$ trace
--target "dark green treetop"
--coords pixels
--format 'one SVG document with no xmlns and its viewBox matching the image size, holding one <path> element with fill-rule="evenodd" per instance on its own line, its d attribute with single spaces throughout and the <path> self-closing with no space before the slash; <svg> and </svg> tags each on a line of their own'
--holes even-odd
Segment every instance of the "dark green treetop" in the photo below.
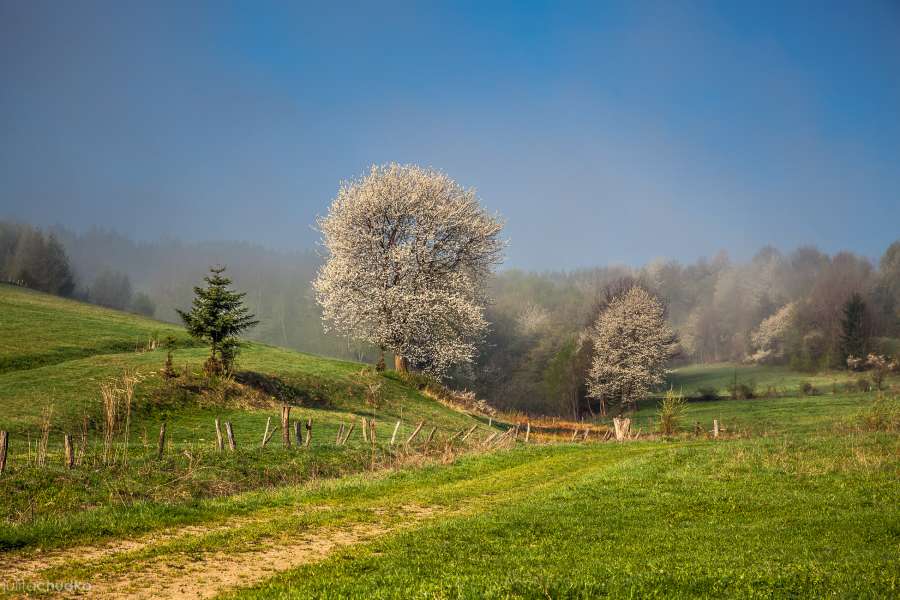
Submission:
<svg viewBox="0 0 900 600">
<path fill-rule="evenodd" d="M 259 323 L 242 302 L 246 294 L 230 290 L 231 280 L 223 275 L 226 267 L 211 267 L 209 275 L 205 277 L 206 287 L 194 287 L 195 296 L 190 312 L 177 311 L 191 336 L 202 340 L 210 345 L 211 354 L 206 366 L 208 372 L 217 373 L 230 371 L 239 346 L 239 336 L 243 332 Z"/>
<path fill-rule="evenodd" d="M 866 304 L 859 293 L 853 293 L 844 306 L 843 311 L 841 345 L 844 360 L 851 356 L 857 358 L 864 358 L 866 354 L 868 343 L 866 327 Z"/>
</svg>

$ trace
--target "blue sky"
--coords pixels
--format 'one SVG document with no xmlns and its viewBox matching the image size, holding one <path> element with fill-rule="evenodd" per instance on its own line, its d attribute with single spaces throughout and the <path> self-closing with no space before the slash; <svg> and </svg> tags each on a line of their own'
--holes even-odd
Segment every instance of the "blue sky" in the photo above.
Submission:
<svg viewBox="0 0 900 600">
<path fill-rule="evenodd" d="M 770 243 L 785 249 L 813 243 L 828 251 L 850 249 L 875 258 L 900 234 L 900 6 L 897 2 L 571 3 L 566 2 L 353 4 L 23 2 L 0 1 L 0 216 L 83 229 L 99 224 L 138 238 L 243 239 L 278 248 L 309 248 L 317 238 L 310 225 L 327 207 L 341 180 L 360 175 L 371 163 L 411 162 L 443 169 L 463 185 L 477 188 L 485 205 L 506 218 L 510 266 L 543 269 L 614 263 L 638 264 L 660 256 L 688 260 L 724 249 L 739 259 Z"/>
</svg>

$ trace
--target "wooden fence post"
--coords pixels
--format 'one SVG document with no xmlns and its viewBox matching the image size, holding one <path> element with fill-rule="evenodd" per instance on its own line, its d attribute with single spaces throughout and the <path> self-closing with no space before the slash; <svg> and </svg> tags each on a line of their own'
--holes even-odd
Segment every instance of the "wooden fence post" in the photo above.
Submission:
<svg viewBox="0 0 900 600">
<path fill-rule="evenodd" d="M 281 420 L 282 422 L 282 440 L 284 448 L 291 448 L 290 423 L 290 411 L 291 407 L 285 404 L 282 408 Z"/>
<path fill-rule="evenodd" d="M 361 417 L 361 430 L 362 438 L 365 443 L 368 443 L 368 421 L 365 417 Z"/>
<path fill-rule="evenodd" d="M 460 441 L 463 442 L 474 432 L 477 427 L 477 423 L 468 429 L 462 437 Z"/>
<path fill-rule="evenodd" d="M 70 434 L 66 433 L 64 436 L 64 441 L 65 461 L 66 467 L 70 470 L 74 468 L 74 450 Z"/>
<path fill-rule="evenodd" d="M 714 418 L 713 423 L 713 436 L 716 440 L 719 436 L 719 430 L 720 432 L 719 424 L 719 420 Z"/>
<path fill-rule="evenodd" d="M 354 430 L 356 425 L 355 421 L 352 421 L 349 427 L 344 435 L 342 440 L 341 441 L 341 445 L 345 445 L 349 438 L 352 434 Z"/>
<path fill-rule="evenodd" d="M 525 439 L 524 438 L 525 443 L 529 443 L 530 433 L 530 422 L 529 420 L 526 424 L 526 428 Z"/>
<path fill-rule="evenodd" d="M 309 447 L 311 443 L 312 419 L 308 418 L 306 425 L 306 433 L 307 433 L 305 441 L 305 447 Z"/>
<path fill-rule="evenodd" d="M 295 439 L 297 447 L 301 447 L 303 443 L 302 428 L 303 426 L 301 420 L 294 421 L 294 429 Z"/>
<path fill-rule="evenodd" d="M 426 439 L 425 443 L 426 445 L 430 444 L 433 439 L 436 432 L 437 427 L 433 427 Z"/>
<path fill-rule="evenodd" d="M 261 447 L 265 447 L 268 440 L 267 439 L 269 435 L 270 426 L 271 422 L 271 416 L 268 416 L 267 419 L 266 424 L 261 443 Z"/>
<path fill-rule="evenodd" d="M 236 442 L 233 430 L 232 422 L 226 420 L 225 426 L 229 449 L 231 451 L 236 451 Z"/>
<path fill-rule="evenodd" d="M 419 423 L 413 432 L 409 437 L 406 442 L 408 446 L 417 435 L 422 428 L 424 424 L 424 421 L 420 421 Z"/>
<path fill-rule="evenodd" d="M 398 420 L 393 430 L 392 436 L 391 437 L 390 444 L 392 447 L 395 443 L 396 438 L 401 422 L 402 421 Z"/>
<path fill-rule="evenodd" d="M 217 451 L 221 452 L 224 448 L 224 444 L 223 437 L 220 424 L 220 421 L 217 417 L 215 420 L 216 442 Z"/>
<path fill-rule="evenodd" d="M 369 435 L 371 442 L 374 446 L 377 442 L 376 436 L 377 438 L 376 422 L 374 418 L 369 421 L 369 426 L 370 430 Z"/>
<path fill-rule="evenodd" d="M 340 422 L 339 428 L 336 434 L 335 444 L 340 446 L 343 440 L 344 428 L 344 424 Z"/>
<path fill-rule="evenodd" d="M 157 453 L 157 459 L 162 460 L 164 454 L 166 437 L 166 421 L 161 424 L 158 440 Z"/>
<path fill-rule="evenodd" d="M 9 432 L 5 431 L 0 431 L 0 475 L 1 477 L 6 467 L 8 450 L 9 438 Z"/>
</svg>

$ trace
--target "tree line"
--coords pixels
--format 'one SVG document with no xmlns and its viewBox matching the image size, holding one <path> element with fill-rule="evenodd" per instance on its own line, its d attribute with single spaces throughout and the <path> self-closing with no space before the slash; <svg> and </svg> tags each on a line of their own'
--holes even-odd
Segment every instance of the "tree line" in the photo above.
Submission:
<svg viewBox="0 0 900 600">
<path fill-rule="evenodd" d="M 169 239 L 151 243 L 134 241 L 99 228 L 80 234 L 57 228 L 45 233 L 31 227 L 6 223 L 0 229 L 0 262 L 4 278 L 26 280 L 31 287 L 179 321 L 178 308 L 191 305 L 195 287 L 210 265 L 226 264 L 237 287 L 246 290 L 245 306 L 260 320 L 250 338 L 309 352 L 376 363 L 388 351 L 401 362 L 448 377 L 453 385 L 472 389 L 497 408 L 576 416 L 604 405 L 607 399 L 630 402 L 635 393 L 659 384 L 661 368 L 657 360 L 627 387 L 611 385 L 607 367 L 596 364 L 597 344 L 604 340 L 607 352 L 636 353 L 615 347 L 615 321 L 602 330 L 603 313 L 625 313 L 621 298 L 646 293 L 641 301 L 662 325 L 653 327 L 663 335 L 655 341 L 668 359 L 685 362 L 739 361 L 786 365 L 809 371 L 858 365 L 869 354 L 894 355 L 900 330 L 900 242 L 893 243 L 877 261 L 844 251 L 830 256 L 810 246 L 786 254 L 767 246 L 747 262 L 733 262 L 724 253 L 686 265 L 673 261 L 658 261 L 636 268 L 618 266 L 544 273 L 509 270 L 494 272 L 502 247 L 499 221 L 483 212 L 473 194 L 438 172 L 388 165 L 342 187 L 328 215 L 319 222 L 329 261 L 311 252 L 280 252 L 241 242 L 187 243 Z"/>
</svg>

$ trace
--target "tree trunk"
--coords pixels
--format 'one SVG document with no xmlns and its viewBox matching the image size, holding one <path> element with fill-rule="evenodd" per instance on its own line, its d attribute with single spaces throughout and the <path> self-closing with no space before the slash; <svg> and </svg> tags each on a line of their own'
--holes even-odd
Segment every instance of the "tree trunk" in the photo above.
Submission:
<svg viewBox="0 0 900 600">
<path fill-rule="evenodd" d="M 408 372 L 408 361 L 406 358 L 399 355 L 395 355 L 394 360 L 395 358 L 395 369 L 397 372 L 406 373 Z"/>
</svg>

